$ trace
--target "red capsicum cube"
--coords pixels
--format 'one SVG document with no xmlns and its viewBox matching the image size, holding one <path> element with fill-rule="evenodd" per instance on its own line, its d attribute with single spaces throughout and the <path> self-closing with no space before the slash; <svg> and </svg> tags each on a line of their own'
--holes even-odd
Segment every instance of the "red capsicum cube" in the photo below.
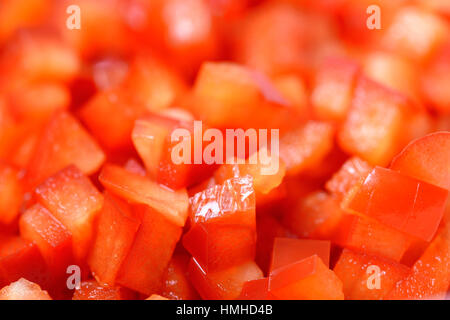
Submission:
<svg viewBox="0 0 450 320">
<path fill-rule="evenodd" d="M 271 295 L 268 289 L 269 283 L 269 278 L 263 278 L 261 279 L 251 280 L 244 283 L 239 299 L 242 300 L 273 300 L 277 298 Z"/>
<path fill-rule="evenodd" d="M 216 300 L 229 300 L 238 298 L 245 282 L 262 278 L 263 274 L 257 265 L 252 261 L 243 263 L 223 270 L 212 272 L 205 272 L 194 258 L 189 262 L 188 273 L 189 279 L 203 299 Z"/>
<path fill-rule="evenodd" d="M 70 114 L 66 112 L 58 112 L 53 115 L 46 126 L 41 136 L 28 166 L 27 178 L 31 188 L 36 186 L 50 176 L 72 164 L 76 165 L 83 173 L 89 175 L 97 171 L 103 163 L 105 159 L 105 155 L 96 142 L 75 118 Z"/>
<path fill-rule="evenodd" d="M 332 270 L 331 271 L 316 254 L 309 257 L 290 264 L 272 271 L 269 277 L 269 292 L 279 299 L 294 300 L 298 299 L 313 300 L 321 300 L 325 299 L 340 300 L 344 299 L 344 294 L 342 290 L 342 283 Z"/>
<path fill-rule="evenodd" d="M 188 198 L 186 189 L 181 189 L 173 191 L 158 184 L 149 178 L 130 172 L 123 168 L 115 165 L 108 164 L 104 166 L 99 177 L 100 181 L 107 190 L 116 195 L 130 202 L 137 204 L 145 204 L 157 211 L 178 226 L 184 225 L 188 215 Z"/>
<path fill-rule="evenodd" d="M 192 120 L 186 120 L 178 119 L 162 114 L 158 114 L 152 113 L 140 118 L 135 123 L 132 134 L 133 143 L 143 161 L 150 176 L 159 183 L 167 186 L 172 189 L 178 189 L 190 186 L 205 179 L 210 172 L 207 164 L 203 162 L 199 164 L 194 163 L 194 154 L 197 150 L 194 149 L 194 125 Z M 175 130 L 180 130 L 181 128 L 187 130 L 189 137 L 184 137 L 180 139 L 190 139 L 191 151 L 191 156 L 188 163 L 175 163 L 172 157 L 173 149 L 180 141 L 176 140 L 172 141 L 172 135 Z"/>
<path fill-rule="evenodd" d="M 183 252 L 175 252 L 170 261 L 168 265 L 164 279 L 164 283 L 162 288 L 160 292 L 162 296 L 174 300 L 197 300 L 199 297 L 196 291 L 190 282 L 187 276 L 187 270 L 190 258 L 189 255 Z"/>
<path fill-rule="evenodd" d="M 316 255 L 321 259 L 325 266 L 329 266 L 330 250 L 331 245 L 330 241 L 287 238 L 275 238 L 274 242 L 270 272 L 304 259 L 314 255 Z"/>
<path fill-rule="evenodd" d="M 193 100 L 187 104 L 195 116 L 212 127 L 219 128 L 288 128 L 293 126 L 297 117 L 291 108 L 287 108 L 287 103 L 279 92 L 265 76 L 243 66 L 232 63 L 218 63 L 206 62 L 201 67 L 194 85 L 192 95 Z"/>
<path fill-rule="evenodd" d="M 344 198 L 347 194 L 355 185 L 359 183 L 366 178 L 373 168 L 365 161 L 357 157 L 352 157 L 345 162 L 342 166 L 327 182 L 325 186 L 328 191 L 340 199 Z"/>
<path fill-rule="evenodd" d="M 436 132 L 413 141 L 404 148 L 392 161 L 390 168 L 403 174 L 435 185 L 445 189 L 450 190 L 450 132 Z"/>
<path fill-rule="evenodd" d="M 183 245 L 196 259 L 207 273 L 212 270 L 223 269 L 253 259 L 255 254 L 256 234 L 255 207 L 255 199 L 251 176 L 228 179 L 221 185 L 216 185 L 202 192 L 195 194 L 190 200 L 191 228 L 183 239 Z"/>
<path fill-rule="evenodd" d="M 404 135 L 407 130 L 407 125 L 412 108 L 408 99 L 401 94 L 391 90 L 361 75 L 358 79 L 349 111 L 345 120 L 338 133 L 338 142 L 340 147 L 345 151 L 351 154 L 359 157 L 373 165 L 387 165 L 391 159 L 399 150 L 403 145 Z"/>
<path fill-rule="evenodd" d="M 334 130 L 332 125 L 324 122 L 312 121 L 306 122 L 306 124 L 288 132 L 280 138 L 280 158 L 285 163 L 287 175 L 295 175 L 303 172 L 308 169 L 311 169 L 316 163 L 321 161 L 332 149 L 334 136 Z"/>
<path fill-rule="evenodd" d="M 131 247 L 118 272 L 116 282 L 123 286 L 148 295 L 160 289 L 163 284 L 165 272 L 168 264 L 174 251 L 175 247 L 181 236 L 182 228 L 176 225 L 159 212 L 145 205 L 139 205 L 135 209 L 141 223 Z"/>
<path fill-rule="evenodd" d="M 125 259 L 132 245 L 141 223 L 134 213 L 128 203 L 110 194 L 106 193 L 104 197 L 104 204 L 98 215 L 96 223 L 96 231 L 88 261 L 89 266 L 94 276 L 99 283 L 113 286 L 121 265 Z"/>
<path fill-rule="evenodd" d="M 35 193 L 37 200 L 55 216 L 58 220 L 62 222 L 72 235 L 73 245 L 75 257 L 78 261 L 83 261 L 87 256 L 91 243 L 94 231 L 94 220 L 103 205 L 103 196 L 86 176 L 76 167 L 72 165 L 60 171 L 47 179 L 40 185 L 36 188 Z"/>
<path fill-rule="evenodd" d="M 334 58 L 325 61 L 316 74 L 315 81 L 311 97 L 311 102 L 315 113 L 320 119 L 325 120 L 340 121 L 344 119 L 350 107 L 358 73 L 360 68 L 357 63 L 350 60 Z"/>
<path fill-rule="evenodd" d="M 51 275 L 48 272 L 46 264 L 37 246 L 33 243 L 16 236 L 4 235 L 0 234 L 0 286 L 4 286 L 23 277 L 44 286 L 47 286 Z"/>
<path fill-rule="evenodd" d="M 122 288 L 118 286 L 109 286 L 100 284 L 94 280 L 89 280 L 80 282 L 80 288 L 75 289 L 72 300 L 126 300 L 133 299 L 135 296 L 133 292 L 125 288 Z"/>
<path fill-rule="evenodd" d="M 449 227 L 445 226 L 438 234 L 412 268 L 408 275 L 398 282 L 392 290 L 386 297 L 386 299 L 402 300 L 405 299 L 445 299 L 450 283 L 450 234 Z"/>
<path fill-rule="evenodd" d="M 449 191 L 423 181 L 403 175 L 395 171 L 379 167 L 375 167 L 362 184 L 348 201 L 345 205 L 346 209 L 356 213 L 364 214 L 376 219 L 386 225 L 405 233 L 422 239 L 426 241 L 431 240 L 436 231 L 443 216 Z"/>
<path fill-rule="evenodd" d="M 359 253 L 346 249 L 344 249 L 333 270 L 343 283 L 343 289 L 346 299 L 351 300 L 381 300 L 386 294 L 390 292 L 397 282 L 404 278 L 409 273 L 409 268 L 395 261 L 381 257 L 363 253 Z"/>
<path fill-rule="evenodd" d="M 298 203 L 283 215 L 283 223 L 298 236 L 303 238 L 305 237 L 325 239 L 331 239 L 337 231 L 342 217 L 344 213 L 340 207 L 339 201 L 325 192 L 321 191 L 316 191 L 307 195 L 299 200 Z"/>
<path fill-rule="evenodd" d="M 396 261 L 400 260 L 412 241 L 411 237 L 399 231 L 389 227 L 375 220 L 365 216 L 351 215 L 345 215 L 340 223 L 338 231 L 335 238 L 335 242 L 339 245 L 346 248 L 386 257 Z"/>
<path fill-rule="evenodd" d="M 67 267 L 73 264 L 72 236 L 68 229 L 45 208 L 39 204 L 35 204 L 22 214 L 19 221 L 20 229 L 20 233 L 23 238 L 36 244 L 45 260 L 52 278 L 60 279 L 66 275 Z"/>
</svg>

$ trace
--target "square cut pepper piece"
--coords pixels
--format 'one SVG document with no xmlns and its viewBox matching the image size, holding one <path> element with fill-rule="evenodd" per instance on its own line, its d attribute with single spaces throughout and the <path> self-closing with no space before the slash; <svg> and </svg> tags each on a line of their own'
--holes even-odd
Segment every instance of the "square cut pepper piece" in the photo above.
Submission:
<svg viewBox="0 0 450 320">
<path fill-rule="evenodd" d="M 58 220 L 45 208 L 39 204 L 35 204 L 21 215 L 19 223 L 21 236 L 25 239 L 35 243 L 38 247 L 47 264 L 49 271 L 53 278 L 60 279 L 65 276 L 67 267 L 73 263 L 72 235 L 64 225 Z"/>
<path fill-rule="evenodd" d="M 94 219 L 102 207 L 103 203 L 103 196 L 86 176 L 76 167 L 72 165 L 60 171 L 46 180 L 36 188 L 35 193 L 38 201 L 54 215 L 71 232 L 72 236 L 74 252 L 76 259 L 81 261 L 86 258 L 92 240 L 94 229 Z"/>
<path fill-rule="evenodd" d="M 340 222 L 339 229 L 334 240 L 340 246 L 351 249 L 389 258 L 399 262 L 403 255 L 410 245 L 412 238 L 405 234 L 399 231 L 389 227 L 381 223 L 374 219 L 364 216 L 348 214 L 344 216 Z"/>
<path fill-rule="evenodd" d="M 286 266 L 314 255 L 317 255 L 327 267 L 329 266 L 330 254 L 330 249 L 331 245 L 330 241 L 305 239 L 283 238 L 275 238 L 274 243 L 271 263 L 270 272 Z"/>
<path fill-rule="evenodd" d="M 218 300 L 230 300 L 238 298 L 245 282 L 263 278 L 263 274 L 259 267 L 252 261 L 248 261 L 223 270 L 211 272 L 205 272 L 195 258 L 192 258 L 188 267 L 188 277 L 200 295 L 203 299 Z"/>
<path fill-rule="evenodd" d="M 50 276 L 45 262 L 37 246 L 33 243 L 25 240 L 17 236 L 4 235 L 0 234 L 0 287 L 4 286 L 23 277 L 28 279 L 41 285 L 46 286 L 50 283 Z"/>
<path fill-rule="evenodd" d="M 133 173 L 123 168 L 116 165 L 109 164 L 105 165 L 99 176 L 99 180 L 108 191 L 134 204 L 145 204 L 157 211 L 178 226 L 184 226 L 188 215 L 188 209 L 189 201 L 186 189 L 180 189 L 175 191 L 160 185 L 149 178 L 136 173 Z"/>
<path fill-rule="evenodd" d="M 269 278 L 269 292 L 279 299 L 294 300 L 300 299 L 303 300 L 344 300 L 344 295 L 342 289 L 342 283 L 332 270 L 330 270 L 316 254 L 283 267 L 277 269 L 271 272 Z"/>
<path fill-rule="evenodd" d="M 108 193 L 105 193 L 103 206 L 98 215 L 96 226 L 96 234 L 92 246 L 88 260 L 89 267 L 97 281 L 103 284 L 114 285 L 116 277 L 122 263 L 125 259 L 132 245 L 141 222 L 135 215 L 128 203 Z"/>
<path fill-rule="evenodd" d="M 50 176 L 70 165 L 74 164 L 85 174 L 89 175 L 97 171 L 103 163 L 105 159 L 105 155 L 97 143 L 74 117 L 66 112 L 57 112 L 51 118 L 47 124 L 38 142 L 28 167 L 27 179 L 30 187 L 34 187 Z"/>
<path fill-rule="evenodd" d="M 408 123 L 412 108 L 411 103 L 406 97 L 399 93 L 381 85 L 374 81 L 362 76 L 358 78 L 351 105 L 344 122 L 340 128 L 337 136 L 339 146 L 346 152 L 359 157 L 373 165 L 387 165 L 392 158 L 399 150 L 404 142 L 406 133 L 408 130 Z"/>
<path fill-rule="evenodd" d="M 247 176 L 225 180 L 222 185 L 217 185 L 196 194 L 190 200 L 191 228 L 183 239 L 183 245 L 193 256 L 206 272 L 210 272 L 236 265 L 249 260 L 253 260 L 255 255 L 256 237 L 255 198 L 251 176 Z"/>
<path fill-rule="evenodd" d="M 447 225 L 441 230 L 422 255 L 416 262 L 407 276 L 397 283 L 393 289 L 386 297 L 386 299 L 402 300 L 405 299 L 445 299 L 450 283 L 450 227 Z"/>
<path fill-rule="evenodd" d="M 324 61 L 325 62 L 316 75 L 315 84 L 313 88 L 311 99 L 315 114 L 322 120 L 342 121 L 345 117 L 350 107 L 351 102 L 359 68 L 358 64 L 350 60 L 335 58 Z"/>
<path fill-rule="evenodd" d="M 405 233 L 422 239 L 426 241 L 430 241 L 435 233 L 443 216 L 448 195 L 448 191 L 434 185 L 401 174 L 395 171 L 379 167 L 375 167 L 353 196 L 348 201 L 345 206 L 348 210 L 356 213 L 363 214 L 376 219 L 386 225 Z"/>
<path fill-rule="evenodd" d="M 174 251 L 176 245 L 180 238 L 183 229 L 170 221 L 163 215 L 150 207 L 143 205 L 137 205 L 135 211 L 141 223 L 134 240 L 128 253 L 121 265 L 118 273 L 116 282 L 123 286 L 147 295 L 155 292 L 161 288 L 163 284 L 166 269 Z"/>
<path fill-rule="evenodd" d="M 194 145 L 196 144 L 194 135 L 195 129 L 193 119 L 189 113 L 185 111 L 187 119 L 178 119 L 169 115 L 150 113 L 136 120 L 132 134 L 132 140 L 135 147 L 145 165 L 150 177 L 157 181 L 157 182 L 175 190 L 193 185 L 207 178 L 215 166 L 208 166 L 202 159 L 202 163 L 194 164 L 194 155 L 196 151 Z M 175 163 L 173 156 L 182 141 L 189 141 L 189 156 L 185 157 L 183 149 L 183 157 L 184 161 L 180 163 Z M 182 131 L 185 135 L 178 140 L 173 140 L 174 133 Z"/>
<path fill-rule="evenodd" d="M 404 148 L 392 161 L 390 168 L 403 174 L 421 180 L 448 190 L 450 190 L 450 132 L 441 131 L 429 134 L 413 141 Z"/>
<path fill-rule="evenodd" d="M 261 279 L 251 280 L 244 283 L 239 299 L 242 300 L 272 300 L 277 298 L 271 295 L 268 289 L 269 283 L 269 278 L 263 278 Z"/>
<path fill-rule="evenodd" d="M 405 277 L 409 273 L 409 268 L 399 263 L 389 259 L 363 253 L 359 253 L 346 249 L 344 249 L 334 269 L 334 271 L 343 283 L 343 288 L 346 299 L 353 300 L 378 300 L 383 298 L 386 294 L 390 292 L 397 282 Z M 374 272 L 380 272 L 377 274 Z"/>
<path fill-rule="evenodd" d="M 345 162 L 342 166 L 326 183 L 325 188 L 331 193 L 340 199 L 343 199 L 353 186 L 365 179 L 370 172 L 374 168 L 365 161 L 357 157 L 352 157 Z"/>
<path fill-rule="evenodd" d="M 190 260 L 190 256 L 184 252 L 175 252 L 170 262 L 169 263 L 165 274 L 163 287 L 160 292 L 158 292 L 161 296 L 166 297 L 172 300 L 198 300 L 199 296 L 190 282 L 187 276 L 187 268 Z"/>
<path fill-rule="evenodd" d="M 80 282 L 80 288 L 75 290 L 73 295 L 72 300 L 123 300 L 134 299 L 136 295 L 132 291 L 122 287 L 118 286 L 113 286 L 103 285 L 94 280 L 89 280 Z"/>
</svg>

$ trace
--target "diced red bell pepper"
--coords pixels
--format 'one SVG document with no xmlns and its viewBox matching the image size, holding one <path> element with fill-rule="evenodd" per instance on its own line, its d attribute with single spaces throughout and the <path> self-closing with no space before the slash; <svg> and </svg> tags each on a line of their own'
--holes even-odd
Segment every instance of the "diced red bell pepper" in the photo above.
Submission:
<svg viewBox="0 0 450 320">
<path fill-rule="evenodd" d="M 25 239 L 36 244 L 45 260 L 49 271 L 53 278 L 61 280 L 66 274 L 67 267 L 73 263 L 72 235 L 61 222 L 54 217 L 48 210 L 39 204 L 35 204 L 21 215 L 19 223 L 21 236 Z"/>
<path fill-rule="evenodd" d="M 247 262 L 222 270 L 214 272 L 205 272 L 195 259 L 194 257 L 189 263 L 188 272 L 188 276 L 191 282 L 197 290 L 200 295 L 203 299 L 216 300 L 230 300 L 238 298 L 245 282 L 262 278 L 263 274 L 257 265 L 253 261 Z"/>
<path fill-rule="evenodd" d="M 280 140 L 280 157 L 286 165 L 286 171 L 288 175 L 294 175 L 306 170 L 322 160 L 331 150 L 333 145 L 334 134 L 333 125 L 323 122 L 309 121 L 305 125 L 286 133 Z"/>
<path fill-rule="evenodd" d="M 234 225 L 226 225 L 211 223 L 200 223 L 192 226 L 190 230 L 183 236 L 183 243 L 184 247 L 198 262 L 206 272 L 222 269 L 254 259 L 255 255 L 256 234 L 255 230 L 246 226 Z"/>
<path fill-rule="evenodd" d="M 191 253 L 206 272 L 222 269 L 253 259 L 255 254 L 256 232 L 255 209 L 255 200 L 251 176 L 228 179 L 221 185 L 216 185 L 202 192 L 196 194 L 190 199 L 191 207 L 191 228 L 183 239 L 184 247 Z"/>
<path fill-rule="evenodd" d="M 57 37 L 42 33 L 30 32 L 20 32 L 9 44 L 9 50 L 5 50 L 5 55 L 1 58 L 7 62 L 11 72 L 8 76 L 9 82 L 12 86 L 25 80 L 36 83 L 42 81 L 69 82 L 80 70 L 81 62 L 75 51 L 68 45 L 63 42 Z"/>
<path fill-rule="evenodd" d="M 285 165 L 281 159 L 276 159 L 277 155 L 271 155 L 265 146 L 253 154 L 242 164 L 237 163 L 233 164 L 223 164 L 215 171 L 214 175 L 215 181 L 219 184 L 223 183 L 226 179 L 248 175 L 252 176 L 255 192 L 259 193 L 260 197 L 266 195 L 280 185 L 285 175 Z M 278 161 L 278 168 L 275 167 Z"/>
<path fill-rule="evenodd" d="M 397 92 L 392 91 L 373 81 L 362 76 L 358 78 L 351 106 L 345 121 L 344 122 L 338 133 L 338 143 L 343 150 L 351 154 L 359 157 L 373 165 L 387 165 L 393 156 L 398 152 L 402 145 L 405 138 L 404 135 L 408 128 L 408 118 L 412 108 L 409 101 L 404 96 Z"/>
<path fill-rule="evenodd" d="M 376 219 L 389 226 L 405 233 L 422 239 L 426 241 L 430 241 L 435 233 L 443 216 L 446 202 L 448 197 L 448 190 L 432 185 L 426 182 L 409 177 L 392 170 L 376 167 L 367 177 L 364 182 L 349 199 L 345 205 L 346 210 L 366 215 Z"/>
<path fill-rule="evenodd" d="M 94 276 L 99 283 L 113 286 L 121 265 L 131 248 L 140 224 L 140 220 L 136 217 L 127 203 L 107 193 L 104 195 L 104 204 L 98 215 L 96 223 L 96 231 L 88 261 L 89 266 Z"/>
<path fill-rule="evenodd" d="M 241 293 L 239 297 L 240 300 L 272 300 L 277 299 L 268 291 L 269 282 L 269 278 L 263 278 L 261 279 L 251 280 L 244 283 Z"/>
<path fill-rule="evenodd" d="M 160 292 L 162 296 L 174 300 L 197 300 L 199 297 L 189 280 L 186 273 L 190 258 L 187 254 L 183 253 L 175 253 L 172 258 L 168 265 L 164 281 L 163 287 Z"/>
<path fill-rule="evenodd" d="M 148 19 L 152 23 L 147 23 L 146 28 L 141 28 L 143 40 L 151 39 L 152 46 L 160 48 L 169 61 L 184 73 L 187 77 L 191 77 L 203 61 L 216 60 L 219 53 L 219 49 L 218 36 L 211 10 L 205 1 L 197 0 L 156 0 L 146 4 L 146 12 Z M 185 23 L 189 25 L 189 32 L 185 32 Z"/>
<path fill-rule="evenodd" d="M 300 299 L 305 300 L 321 300 L 325 299 L 338 300 L 344 300 L 344 295 L 342 288 L 342 283 L 332 270 L 331 271 L 316 254 L 307 258 L 277 269 L 271 272 L 269 278 L 269 292 L 279 299 L 292 300 Z"/>
<path fill-rule="evenodd" d="M 339 226 L 339 230 L 334 241 L 341 246 L 347 248 L 389 258 L 395 261 L 399 261 L 409 246 L 412 238 L 375 220 L 365 216 L 351 215 L 345 215 L 342 220 Z"/>
<path fill-rule="evenodd" d="M 319 119 L 325 120 L 340 121 L 344 119 L 350 107 L 358 73 L 360 68 L 356 62 L 349 60 L 336 58 L 326 60 L 316 74 L 315 81 L 311 96 L 311 102 L 315 113 Z"/>
<path fill-rule="evenodd" d="M 181 189 L 173 191 L 160 185 L 146 177 L 128 171 L 116 165 L 109 164 L 104 166 L 100 174 L 99 180 L 107 190 L 130 202 L 140 204 L 145 204 L 157 211 L 171 221 L 176 225 L 181 226 L 185 224 L 188 214 L 188 206 L 189 202 L 186 189 Z"/>
<path fill-rule="evenodd" d="M 83 261 L 86 257 L 91 244 L 94 230 L 94 219 L 102 207 L 103 203 L 103 197 L 89 179 L 76 167 L 72 165 L 50 177 L 35 189 L 35 193 L 37 200 L 53 214 L 72 234 L 73 246 L 75 257 L 78 261 Z"/>
<path fill-rule="evenodd" d="M 197 118 L 206 122 L 209 126 L 217 128 L 285 128 L 293 125 L 297 117 L 291 108 L 286 107 L 285 102 L 281 95 L 265 77 L 245 67 L 230 63 L 217 63 L 207 62 L 202 65 L 193 88 L 193 101 L 189 103 L 189 107 Z"/>
<path fill-rule="evenodd" d="M 63 85 L 58 83 L 48 82 L 43 83 L 29 84 L 21 86 L 9 94 L 9 98 L 15 114 L 17 118 L 23 121 L 30 120 L 40 124 L 46 122 L 54 112 L 68 109 L 70 101 L 70 91 Z"/>
<path fill-rule="evenodd" d="M 324 239 L 329 239 L 333 237 L 339 225 L 343 213 L 339 201 L 323 191 L 316 191 L 300 199 L 297 204 L 283 215 L 283 223 L 298 236 L 303 238 L 308 237 Z"/>
<path fill-rule="evenodd" d="M 448 33 L 448 27 L 442 19 L 434 13 L 411 6 L 400 9 L 393 19 L 392 23 L 387 29 L 382 40 L 382 42 L 387 49 L 396 52 L 416 61 L 422 62 L 427 60 L 445 40 Z"/>
<path fill-rule="evenodd" d="M 88 280 L 80 282 L 80 288 L 75 290 L 73 295 L 72 300 L 130 300 L 134 298 L 134 294 L 130 291 L 125 288 L 122 288 L 118 286 L 109 286 L 100 284 L 94 280 Z"/>
<path fill-rule="evenodd" d="M 172 189 L 178 189 L 192 185 L 205 179 L 210 173 L 211 169 L 208 171 L 208 165 L 203 161 L 199 164 L 194 163 L 194 153 L 198 151 L 194 149 L 194 128 L 193 121 L 180 120 L 172 117 L 159 114 L 149 114 L 138 119 L 135 123 L 132 134 L 133 143 L 143 161 L 150 176 L 158 182 Z M 186 129 L 189 135 L 188 137 L 185 136 L 180 139 L 189 139 L 190 150 L 189 163 L 174 163 L 173 156 L 174 148 L 181 142 L 177 140 L 172 141 L 172 135 L 174 130 Z"/>
<path fill-rule="evenodd" d="M 450 71 L 450 43 L 446 43 L 442 49 L 434 56 L 423 72 L 421 79 L 421 90 L 424 100 L 435 110 L 442 115 L 450 113 L 450 81 L 447 76 Z"/>
<path fill-rule="evenodd" d="M 270 269 L 270 273 L 278 269 L 307 258 L 316 254 L 328 268 L 329 265 L 330 251 L 331 244 L 330 241 L 287 238 L 275 238 Z"/>
<path fill-rule="evenodd" d="M 418 101 L 420 95 L 418 91 L 419 79 L 419 74 L 418 69 L 415 63 L 406 58 L 396 54 L 383 51 L 376 51 L 368 54 L 365 58 L 363 67 L 365 75 L 374 80 L 388 87 L 396 90 L 406 95 L 414 101 Z"/>
<path fill-rule="evenodd" d="M 59 112 L 53 115 L 46 127 L 38 143 L 29 164 L 27 176 L 30 186 L 34 187 L 50 176 L 72 164 L 76 165 L 83 173 L 89 175 L 97 171 L 100 167 L 105 159 L 105 155 L 96 142 L 73 116 L 65 112 Z"/>
<path fill-rule="evenodd" d="M 241 63 L 262 71 L 269 75 L 274 75 L 292 71 L 299 72 L 304 71 L 311 59 L 307 56 L 308 52 L 307 48 L 308 44 L 313 46 L 315 45 L 307 40 L 312 42 L 318 33 L 313 32 L 314 28 L 307 28 L 308 22 L 307 17 L 294 7 L 284 3 L 275 3 L 271 2 L 266 5 L 260 6 L 251 12 L 240 26 L 239 31 L 236 36 L 236 41 L 234 51 L 234 58 Z M 317 40 L 327 41 L 329 38 L 323 39 Z"/>
<path fill-rule="evenodd" d="M 23 191 L 23 186 L 21 180 L 21 172 L 17 169 L 13 167 L 0 162 L 0 224 L 8 225 L 12 223 L 16 218 L 18 216 L 20 207 L 22 203 Z"/>
<path fill-rule="evenodd" d="M 308 94 L 305 82 L 303 78 L 295 72 L 290 73 L 282 74 L 272 77 L 273 84 L 287 102 L 294 110 L 298 114 L 302 120 L 307 118 L 311 115 L 311 111 L 308 104 Z"/>
<path fill-rule="evenodd" d="M 201 192 L 196 194 L 190 198 L 190 218 L 192 224 L 203 223 L 215 223 L 225 225 L 236 225 L 245 226 L 255 229 L 255 199 L 252 178 L 248 175 L 243 177 L 228 179 L 221 185 L 216 185 Z"/>
<path fill-rule="evenodd" d="M 350 250 L 344 249 L 334 269 L 334 271 L 343 283 L 343 289 L 346 300 L 381 300 L 386 294 L 390 292 L 397 282 L 405 277 L 409 273 L 409 268 L 392 260 L 372 255 L 361 253 L 357 253 Z M 379 274 L 374 273 L 379 271 Z"/>
<path fill-rule="evenodd" d="M 167 108 L 173 105 L 178 99 L 184 95 L 187 90 L 187 86 L 180 74 L 175 72 L 172 67 L 156 56 L 146 54 L 135 57 L 130 66 L 128 74 L 123 83 L 120 87 L 125 90 L 134 103 L 138 105 L 143 105 L 147 111 L 159 111 Z"/>
<path fill-rule="evenodd" d="M 273 215 L 269 213 L 264 213 L 262 212 L 256 216 L 256 228 L 257 232 L 256 243 L 256 255 L 255 260 L 258 265 L 263 271 L 266 275 L 269 271 L 274 241 L 276 237 L 293 237 L 293 234 L 278 221 Z"/>
<path fill-rule="evenodd" d="M 0 287 L 4 286 L 23 277 L 44 286 L 49 285 L 49 274 L 44 260 L 36 245 L 21 238 L 16 236 L 8 236 L 0 234 Z"/>
<path fill-rule="evenodd" d="M 133 243 L 126 257 L 121 266 L 117 276 L 116 282 L 123 286 L 148 295 L 157 291 L 163 286 L 164 274 L 168 264 L 172 256 L 173 252 L 182 232 L 182 228 L 174 224 L 159 212 L 149 207 L 141 205 L 136 207 L 136 212 L 141 222 Z"/>
<path fill-rule="evenodd" d="M 357 157 L 352 157 L 344 163 L 340 169 L 328 180 L 325 186 L 328 191 L 339 198 L 339 199 L 343 199 L 352 188 L 366 178 L 366 177 L 371 171 L 373 167 L 363 160 Z"/>
<path fill-rule="evenodd" d="M 20 278 L 20 279 L 14 282 L 7 286 L 3 287 L 0 291 L 0 300 L 52 300 L 47 291 L 41 289 L 39 285 L 35 283 L 29 281 L 24 278 Z"/>
<path fill-rule="evenodd" d="M 448 226 L 441 230 L 417 262 L 413 266 L 410 272 L 405 278 L 398 282 L 391 292 L 384 298 L 397 300 L 410 299 L 445 299 L 450 283 L 450 230 Z"/>
<path fill-rule="evenodd" d="M 139 104 L 133 103 L 127 95 L 118 89 L 100 92 L 93 96 L 79 111 L 80 117 L 83 122 L 102 146 L 109 150 L 123 150 L 131 147 L 130 135 L 132 131 L 135 120 L 144 113 L 145 107 Z"/>
<path fill-rule="evenodd" d="M 450 190 L 450 132 L 436 132 L 413 141 L 400 152 L 392 161 L 390 168 L 403 174 L 432 184 Z"/>
</svg>

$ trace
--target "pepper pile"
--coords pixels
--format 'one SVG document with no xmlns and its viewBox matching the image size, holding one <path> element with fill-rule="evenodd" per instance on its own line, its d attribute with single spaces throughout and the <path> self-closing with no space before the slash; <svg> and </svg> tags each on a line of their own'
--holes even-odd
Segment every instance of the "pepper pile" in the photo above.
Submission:
<svg viewBox="0 0 450 320">
<path fill-rule="evenodd" d="M 420 299 L 445 299 L 450 283 L 450 6 L 448 0 L 219 0 L 2 0 L 0 4 L 0 289 L 0 299 Z M 179 145 L 172 135 L 180 129 L 194 140 L 198 121 L 206 128 L 225 133 L 227 129 L 278 129 L 279 138 L 256 150 L 246 147 L 243 156 L 257 161 L 210 163 L 194 161 L 195 145 L 186 162 L 178 163 L 172 158 Z M 279 164 L 273 174 L 263 174 L 262 154 Z M 381 29 L 369 28 L 368 19 L 376 19 L 376 9 L 381 13 Z M 279 143 L 279 152 L 267 152 L 275 142 Z M 373 17 L 366 12 L 370 5 L 376 5 Z M 204 142 L 199 152 L 206 152 L 209 145 Z"/>
</svg>

